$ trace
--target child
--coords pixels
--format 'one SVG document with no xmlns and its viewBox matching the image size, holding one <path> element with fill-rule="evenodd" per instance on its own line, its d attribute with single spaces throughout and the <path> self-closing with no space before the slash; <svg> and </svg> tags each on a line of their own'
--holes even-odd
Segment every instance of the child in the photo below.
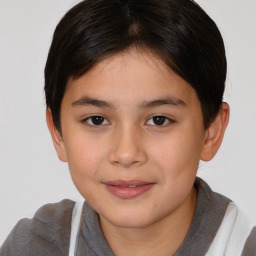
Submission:
<svg viewBox="0 0 256 256">
<path fill-rule="evenodd" d="M 61 161 L 68 162 L 71 175 L 75 185 L 86 201 L 82 204 L 64 200 L 56 204 L 46 205 L 39 209 L 32 220 L 24 219 L 17 224 L 1 248 L 0 255 L 78 255 L 115 255 L 119 256 L 134 255 L 159 255 L 163 256 L 176 255 L 256 255 L 256 231 L 230 200 L 212 191 L 204 181 L 196 177 L 199 160 L 209 161 L 214 157 L 221 143 L 229 117 L 229 106 L 222 102 L 226 76 L 226 62 L 224 45 L 220 33 L 215 24 L 197 4 L 190 0 L 85 0 L 71 9 L 57 25 L 45 68 L 45 85 L 47 122 L 55 148 Z"/>
</svg>

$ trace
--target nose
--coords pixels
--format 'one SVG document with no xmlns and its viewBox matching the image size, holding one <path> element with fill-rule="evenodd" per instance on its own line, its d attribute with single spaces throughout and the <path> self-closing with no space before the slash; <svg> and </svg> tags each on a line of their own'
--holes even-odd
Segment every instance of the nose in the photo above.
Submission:
<svg viewBox="0 0 256 256">
<path fill-rule="evenodd" d="M 132 127 L 125 127 L 116 131 L 113 135 L 111 143 L 112 147 L 109 156 L 109 160 L 112 164 L 119 165 L 125 168 L 128 168 L 132 166 L 139 166 L 145 163 L 147 159 L 147 155 L 145 150 L 145 146 L 141 135 L 137 128 L 130 126 Z"/>
</svg>

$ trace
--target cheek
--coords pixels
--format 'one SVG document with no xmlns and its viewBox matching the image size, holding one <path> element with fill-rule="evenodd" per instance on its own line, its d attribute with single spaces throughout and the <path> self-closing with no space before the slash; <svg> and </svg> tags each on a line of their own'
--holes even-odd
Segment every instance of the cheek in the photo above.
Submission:
<svg viewBox="0 0 256 256">
<path fill-rule="evenodd" d="M 186 131 L 181 131 L 180 133 L 176 133 L 169 137 L 162 140 L 159 145 L 162 145 L 153 149 L 155 150 L 150 152 L 153 156 L 154 154 L 154 158 L 158 165 L 161 166 L 161 169 L 164 170 L 167 175 L 179 175 L 192 173 L 194 174 L 197 170 L 199 162 L 201 149 L 202 147 L 201 142 L 197 138 L 198 138 L 196 134 L 192 132 L 191 134 Z"/>
<path fill-rule="evenodd" d="M 83 178 L 94 178 L 97 173 L 99 166 L 102 162 L 102 159 L 104 154 L 102 148 L 99 143 L 95 143 L 89 139 L 85 139 L 83 140 L 74 138 L 69 141 L 66 145 L 67 156 L 69 165 L 70 172 L 73 179 L 73 178 L 84 180 Z"/>
<path fill-rule="evenodd" d="M 87 143 L 82 143 L 81 141 L 77 141 L 77 144 L 73 139 L 72 144 L 68 144 L 67 152 L 68 162 L 70 174 L 74 184 L 80 193 L 86 200 L 90 201 L 90 198 L 93 191 L 95 191 L 95 184 L 98 184 L 99 178 L 99 170 L 101 169 L 102 159 L 102 152 L 98 146 L 92 145 L 87 141 Z"/>
</svg>

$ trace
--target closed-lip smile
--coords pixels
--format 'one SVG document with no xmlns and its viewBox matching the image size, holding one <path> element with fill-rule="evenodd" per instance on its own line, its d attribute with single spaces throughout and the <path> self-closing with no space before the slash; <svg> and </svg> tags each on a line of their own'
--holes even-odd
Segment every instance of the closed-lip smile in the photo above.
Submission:
<svg viewBox="0 0 256 256">
<path fill-rule="evenodd" d="M 146 192 L 152 188 L 156 183 L 152 182 L 145 181 L 139 180 L 115 180 L 111 181 L 103 182 L 103 183 L 106 187 L 107 190 L 113 195 L 119 198 L 124 199 L 132 199 L 138 197 Z"/>
</svg>

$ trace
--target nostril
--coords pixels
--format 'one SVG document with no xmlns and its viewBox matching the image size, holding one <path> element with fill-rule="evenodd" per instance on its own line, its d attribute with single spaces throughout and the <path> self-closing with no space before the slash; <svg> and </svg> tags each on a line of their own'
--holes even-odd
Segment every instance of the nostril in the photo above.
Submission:
<svg viewBox="0 0 256 256">
<path fill-rule="evenodd" d="M 144 150 L 140 149 L 139 149 L 132 151 L 131 149 L 128 151 L 124 152 L 119 150 L 112 150 L 112 152 L 110 152 L 109 159 L 111 163 L 116 165 L 120 165 L 127 168 L 128 167 L 136 165 L 139 165 L 145 162 L 147 158 L 146 152 Z"/>
</svg>

